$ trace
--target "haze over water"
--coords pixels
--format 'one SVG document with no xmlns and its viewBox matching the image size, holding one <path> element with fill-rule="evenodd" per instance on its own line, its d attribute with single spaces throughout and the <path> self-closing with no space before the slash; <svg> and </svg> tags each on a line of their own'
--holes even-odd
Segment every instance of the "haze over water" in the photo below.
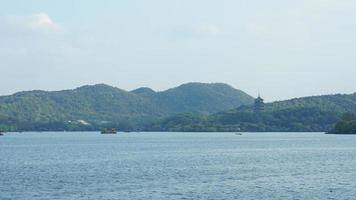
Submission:
<svg viewBox="0 0 356 200">
<path fill-rule="evenodd" d="M 0 138 L 0 199 L 144 199 L 339 199 L 353 199 L 356 192 L 356 137 L 341 135 L 326 135 L 322 133 L 245 133 L 239 136 L 232 133 L 120 133 L 116 135 L 101 135 L 97 133 L 80 132 L 80 133 L 12 133 Z"/>
</svg>

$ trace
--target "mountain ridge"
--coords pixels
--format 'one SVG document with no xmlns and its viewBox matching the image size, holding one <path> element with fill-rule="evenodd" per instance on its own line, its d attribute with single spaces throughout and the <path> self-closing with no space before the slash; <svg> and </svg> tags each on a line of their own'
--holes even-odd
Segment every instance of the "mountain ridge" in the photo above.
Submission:
<svg viewBox="0 0 356 200">
<path fill-rule="evenodd" d="M 90 124 L 102 125 L 106 123 L 111 124 L 142 124 L 158 118 L 181 112 L 193 112 L 210 114 L 216 112 L 252 103 L 253 98 L 247 94 L 243 92 L 225 84 L 218 85 L 220 88 L 216 88 L 216 84 L 197 83 L 188 83 L 169 90 L 158 92 L 151 91 L 146 88 L 140 91 L 151 93 L 149 95 L 140 93 L 139 90 L 129 91 L 103 84 L 87 85 L 68 90 L 50 91 L 35 90 L 24 92 L 19 92 L 12 95 L 4 96 L 0 96 L 0 123 L 5 125 L 32 124 L 47 124 L 55 122 L 64 124 L 79 120 L 88 122 Z M 218 92 L 221 88 L 227 89 Z"/>
<path fill-rule="evenodd" d="M 296 98 L 288 100 L 273 102 L 265 104 L 265 108 L 263 112 L 259 113 L 254 112 L 253 106 L 249 105 L 233 109 L 220 112 L 210 115 L 188 114 L 190 113 L 173 115 L 151 124 L 147 129 L 154 131 L 203 131 L 232 131 L 279 132 L 279 131 L 286 132 L 302 132 L 316 131 L 325 132 L 331 130 L 338 121 L 341 116 L 345 113 L 356 113 L 356 93 L 352 94 L 347 94 L 325 95 L 300 98 Z"/>
<path fill-rule="evenodd" d="M 165 131 L 304 131 L 329 131 L 344 112 L 356 113 L 356 93 L 350 94 L 339 94 L 302 97 L 281 101 L 266 103 L 264 112 L 258 114 L 253 112 L 253 97 L 224 83 L 200 83 L 194 82 L 185 84 L 162 91 L 155 91 L 150 88 L 144 87 L 129 91 L 103 84 L 87 85 L 68 90 L 52 91 L 35 90 L 17 93 L 6 96 L 0 96 L 0 130 L 39 130 L 43 131 L 50 130 L 98 130 L 102 128 L 114 127 L 120 130 Z"/>
</svg>

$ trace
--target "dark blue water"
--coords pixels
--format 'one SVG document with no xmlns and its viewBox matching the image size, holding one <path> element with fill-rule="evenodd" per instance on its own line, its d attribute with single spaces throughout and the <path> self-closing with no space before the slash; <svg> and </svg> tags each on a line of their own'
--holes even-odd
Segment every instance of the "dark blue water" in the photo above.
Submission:
<svg viewBox="0 0 356 200">
<path fill-rule="evenodd" d="M 240 136 L 230 133 L 123 133 L 115 135 L 104 135 L 82 132 L 84 133 L 24 133 L 10 134 L 0 137 L 0 199 L 103 199 L 220 199 L 356 199 L 356 136 L 334 135 L 327 135 L 320 133 L 245 133 Z"/>
</svg>

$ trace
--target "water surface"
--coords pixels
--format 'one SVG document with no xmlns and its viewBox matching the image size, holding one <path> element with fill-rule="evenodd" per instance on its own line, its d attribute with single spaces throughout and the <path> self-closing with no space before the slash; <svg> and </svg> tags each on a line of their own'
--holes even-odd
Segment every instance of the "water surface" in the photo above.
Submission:
<svg viewBox="0 0 356 200">
<path fill-rule="evenodd" d="M 222 199 L 355 199 L 356 189 L 356 136 L 344 135 L 326 135 L 322 133 L 244 133 L 240 136 L 233 133 L 120 133 L 116 135 L 103 135 L 91 132 L 82 132 L 78 133 L 20 133 L 8 134 L 0 138 L 0 199 L 80 199 Z"/>
</svg>

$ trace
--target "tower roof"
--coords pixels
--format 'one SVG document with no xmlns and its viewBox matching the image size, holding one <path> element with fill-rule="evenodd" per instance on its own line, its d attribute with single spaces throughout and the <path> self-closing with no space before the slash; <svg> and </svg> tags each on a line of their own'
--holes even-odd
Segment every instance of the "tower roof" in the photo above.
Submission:
<svg viewBox="0 0 356 200">
<path fill-rule="evenodd" d="M 259 96 L 255 99 L 258 100 L 263 101 L 264 99 Z"/>
</svg>

